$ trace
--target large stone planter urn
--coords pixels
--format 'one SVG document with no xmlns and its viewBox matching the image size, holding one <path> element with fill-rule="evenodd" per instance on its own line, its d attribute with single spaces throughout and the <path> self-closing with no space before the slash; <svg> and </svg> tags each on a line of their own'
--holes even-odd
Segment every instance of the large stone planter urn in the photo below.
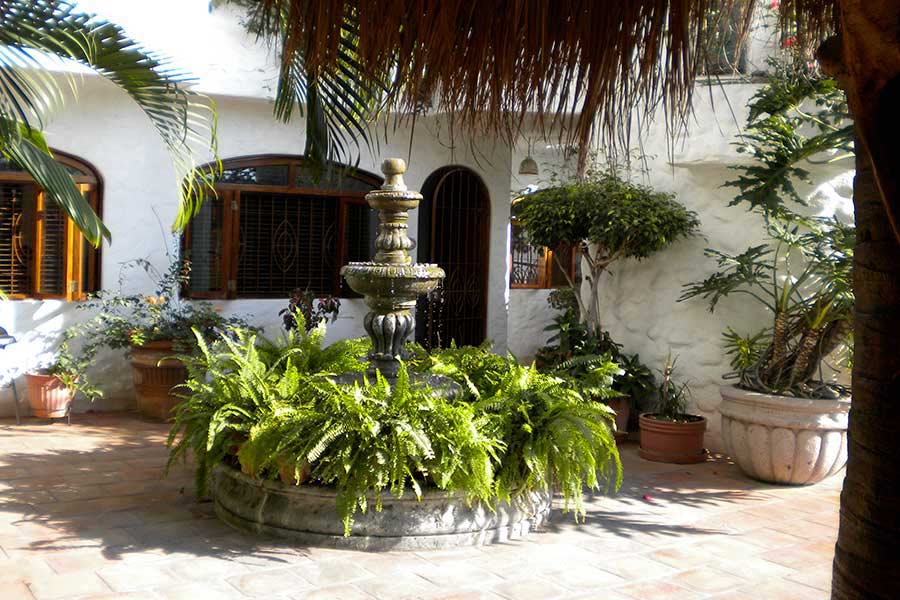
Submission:
<svg viewBox="0 0 900 600">
<path fill-rule="evenodd" d="M 845 466 L 847 459 L 847 430 L 850 399 L 829 400 L 809 399 L 770 395 L 743 390 L 732 386 L 724 386 L 720 389 L 723 400 L 719 408 L 722 420 L 722 433 L 725 450 L 749 477 L 768 482 L 797 485 L 814 484 L 837 473 Z"/>
<path fill-rule="evenodd" d="M 412 491 L 399 499 L 384 493 L 382 512 L 375 512 L 373 501 L 365 514 L 356 513 L 350 536 L 344 536 L 344 527 L 337 510 L 336 491 L 330 487 L 311 485 L 294 485 L 250 477 L 221 463 L 214 470 L 211 490 L 217 515 L 228 524 L 240 530 L 276 536 L 301 544 L 370 551 L 431 549 L 484 544 L 522 537 L 547 519 L 551 506 L 551 495 L 537 493 L 515 499 L 512 504 L 498 501 L 494 512 L 477 504 L 469 506 L 461 495 L 446 492 L 425 490 L 420 502 Z"/>
<path fill-rule="evenodd" d="M 130 359 L 139 412 L 146 417 L 159 420 L 170 420 L 173 416 L 173 410 L 180 400 L 173 388 L 185 382 L 187 377 L 187 371 L 181 362 L 174 358 L 175 354 L 171 341 L 153 341 L 140 346 L 131 346 Z"/>
</svg>

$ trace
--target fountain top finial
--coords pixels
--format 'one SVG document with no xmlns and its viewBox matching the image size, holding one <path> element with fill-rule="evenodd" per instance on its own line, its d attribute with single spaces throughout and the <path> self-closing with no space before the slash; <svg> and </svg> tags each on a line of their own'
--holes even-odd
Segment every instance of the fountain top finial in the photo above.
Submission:
<svg viewBox="0 0 900 600">
<path fill-rule="evenodd" d="M 400 158 L 388 158 L 383 161 L 381 168 L 382 172 L 385 176 L 385 181 L 381 188 L 382 190 L 391 191 L 406 191 L 407 187 L 404 181 L 403 176 L 407 169 L 406 162 Z"/>
</svg>

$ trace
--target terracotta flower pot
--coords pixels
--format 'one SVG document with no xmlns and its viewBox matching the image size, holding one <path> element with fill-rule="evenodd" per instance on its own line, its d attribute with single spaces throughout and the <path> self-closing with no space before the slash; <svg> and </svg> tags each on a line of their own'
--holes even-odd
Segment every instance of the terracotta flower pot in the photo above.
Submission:
<svg viewBox="0 0 900 600">
<path fill-rule="evenodd" d="M 172 389 L 186 381 L 188 373 L 182 363 L 174 358 L 175 354 L 172 349 L 172 341 L 155 341 L 139 346 L 132 346 L 130 355 L 133 378 L 136 391 L 139 412 L 147 417 L 164 420 L 171 419 L 173 410 L 180 400 Z"/>
<path fill-rule="evenodd" d="M 621 397 L 613 398 L 606 400 L 606 403 L 616 414 L 615 422 L 616 426 L 615 438 L 617 443 L 624 441 L 628 435 L 628 425 L 630 417 L 630 399 L 627 395 Z"/>
<path fill-rule="evenodd" d="M 655 414 L 641 414 L 639 419 L 641 434 L 639 454 L 642 458 L 653 461 L 680 464 L 687 464 L 701 462 L 706 459 L 706 451 L 704 447 L 704 435 L 707 424 L 706 418 L 692 415 L 684 415 L 691 420 L 684 422 L 665 421 L 657 419 Z"/>
<path fill-rule="evenodd" d="M 31 409 L 32 416 L 40 418 L 58 418 L 65 417 L 69 412 L 73 396 L 71 391 L 55 376 L 38 373 L 26 373 L 25 376 L 29 402 Z"/>
</svg>

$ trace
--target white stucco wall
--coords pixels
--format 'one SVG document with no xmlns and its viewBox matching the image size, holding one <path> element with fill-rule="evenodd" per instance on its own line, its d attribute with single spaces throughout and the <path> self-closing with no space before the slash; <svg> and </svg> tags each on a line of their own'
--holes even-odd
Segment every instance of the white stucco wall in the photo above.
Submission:
<svg viewBox="0 0 900 600">
<path fill-rule="evenodd" d="M 759 85 L 737 83 L 711 88 L 700 88 L 695 95 L 695 116 L 683 142 L 676 145 L 673 156 L 667 155 L 665 132 L 661 122 L 650 129 L 641 141 L 649 172 L 636 178 L 660 190 L 674 192 L 678 200 L 699 214 L 702 236 L 681 242 L 643 261 L 629 260 L 617 263 L 601 288 L 602 322 L 615 340 L 623 344 L 626 351 L 639 354 L 644 364 L 659 370 L 669 352 L 678 357 L 679 374 L 692 385 L 693 407 L 710 420 L 707 447 L 721 449 L 717 408 L 720 401 L 718 387 L 729 368 L 721 342 L 721 334 L 729 325 L 742 333 L 754 332 L 769 324 L 769 315 L 750 299 L 737 296 L 723 300 L 712 315 L 701 299 L 676 303 L 684 284 L 705 278 L 715 270 L 715 262 L 702 254 L 707 247 L 738 253 L 765 240 L 761 218 L 742 207 L 727 207 L 736 190 L 721 186 L 737 174 L 727 167 L 748 160 L 732 145 L 747 117 L 747 102 Z M 837 214 L 845 221 L 852 221 L 852 167 L 847 160 L 830 165 L 806 165 L 818 187 L 797 186 L 802 195 L 810 197 L 810 214 L 828 215 Z M 509 346 L 526 357 L 544 344 L 548 334 L 538 337 L 538 322 L 549 322 L 553 315 L 544 301 L 547 293 L 511 290 Z M 518 188 L 546 177 L 556 159 L 556 150 L 536 144 L 535 156 L 544 173 L 536 177 L 517 177 Z M 524 156 L 525 148 L 521 145 L 513 154 L 513 169 Z"/>
<path fill-rule="evenodd" d="M 114 85 L 90 75 L 83 80 L 78 95 L 48 125 L 45 133 L 51 146 L 89 161 L 98 170 L 104 184 L 103 217 L 112 234 L 112 243 L 103 247 L 101 273 L 103 289 L 117 288 L 121 263 L 143 257 L 162 270 L 166 264 L 166 245 L 177 245 L 169 231 L 177 210 L 177 189 L 173 166 L 145 116 Z M 507 315 L 506 293 L 509 205 L 509 149 L 486 139 L 467 139 L 463 134 L 449 135 L 445 123 L 435 118 L 422 118 L 412 134 L 402 127 L 381 138 L 377 152 L 362 156 L 359 167 L 379 174 L 382 157 L 397 156 L 405 158 L 409 164 L 406 180 L 411 189 L 419 189 L 430 174 L 445 165 L 461 165 L 470 168 L 485 181 L 491 200 L 487 333 L 500 352 L 506 349 Z M 23 372 L 49 360 L 64 328 L 89 315 L 75 309 L 78 303 L 28 300 L 0 302 L 0 321 L 20 342 L 0 354 L 0 374 L 6 382 L 10 372 L 17 375 L 21 400 L 24 396 Z M 216 100 L 219 117 L 218 141 L 221 158 L 262 153 L 302 154 L 304 141 L 302 119 L 286 126 L 273 120 L 269 100 L 218 96 Z M 75 410 L 106 410 L 131 406 L 133 399 L 130 372 L 121 354 L 101 355 L 91 376 L 101 384 L 106 396 L 92 407 L 78 402 Z M 221 301 L 224 314 L 240 314 L 275 336 L 281 326 L 277 313 L 286 303 L 285 299 Z M 364 335 L 361 322 L 366 309 L 361 300 L 345 300 L 339 320 L 329 328 L 329 340 Z M 152 280 L 136 272 L 125 283 L 125 290 L 152 292 Z M 6 387 L 0 390 L 0 415 L 13 415 L 12 394 Z M 417 213 L 411 213 L 410 230 L 414 236 L 417 229 Z"/>
</svg>

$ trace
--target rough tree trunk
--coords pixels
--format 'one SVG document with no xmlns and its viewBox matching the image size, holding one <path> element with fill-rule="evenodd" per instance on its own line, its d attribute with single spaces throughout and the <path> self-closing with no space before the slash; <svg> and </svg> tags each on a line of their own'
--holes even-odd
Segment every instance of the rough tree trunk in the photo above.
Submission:
<svg viewBox="0 0 900 600">
<path fill-rule="evenodd" d="M 841 36 L 823 45 L 818 56 L 824 69 L 837 78 L 846 91 L 857 134 L 857 175 L 853 186 L 857 235 L 854 265 L 854 288 L 855 292 L 853 398 L 849 427 L 849 460 L 841 498 L 840 525 L 834 561 L 832 599 L 900 599 L 900 435 L 896 435 L 900 420 L 900 314 L 900 233 L 897 220 L 900 215 L 900 6 L 900 0 L 840 0 Z"/>
</svg>

